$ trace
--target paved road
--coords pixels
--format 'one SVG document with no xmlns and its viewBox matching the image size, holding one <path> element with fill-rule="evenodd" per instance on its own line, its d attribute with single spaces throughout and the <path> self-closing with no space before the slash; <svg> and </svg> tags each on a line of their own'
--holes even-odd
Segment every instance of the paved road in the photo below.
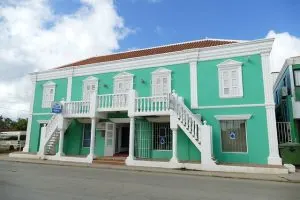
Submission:
<svg viewBox="0 0 300 200">
<path fill-rule="evenodd" d="M 295 199 L 300 200 L 300 184 L 283 183 L 260 181 L 238 180 L 196 176 L 190 176 L 124 171 L 104 169 L 84 168 L 59 166 L 43 165 L 0 161 L 0 200 L 70 200 L 68 199 L 77 200 L 81 199 L 110 200 L 159 200 L 163 199 L 176 200 L 187 200 L 191 199 L 212 200 L 236 200 L 264 200 L 268 199 L 273 200 Z"/>
</svg>

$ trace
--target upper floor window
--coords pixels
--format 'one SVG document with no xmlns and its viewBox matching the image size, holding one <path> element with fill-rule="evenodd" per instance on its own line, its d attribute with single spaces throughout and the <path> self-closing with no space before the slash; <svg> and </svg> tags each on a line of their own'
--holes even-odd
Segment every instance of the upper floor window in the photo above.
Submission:
<svg viewBox="0 0 300 200">
<path fill-rule="evenodd" d="M 219 96 L 222 98 L 228 98 L 241 97 L 243 96 L 243 92 L 242 71 L 242 63 L 237 61 L 231 60 L 227 60 L 217 65 L 218 67 L 219 87 Z"/>
<path fill-rule="evenodd" d="M 129 73 L 125 72 L 122 72 L 114 77 L 114 93 L 117 94 L 126 93 L 133 88 L 133 75 Z"/>
<path fill-rule="evenodd" d="M 43 86 L 43 95 L 42 104 L 42 108 L 50 108 L 53 101 L 54 101 L 55 93 L 55 88 L 56 84 L 54 82 L 50 81 L 46 83 Z"/>
<path fill-rule="evenodd" d="M 300 86 L 300 70 L 294 70 L 294 78 L 295 86 Z"/>
<path fill-rule="evenodd" d="M 92 94 L 96 92 L 97 94 L 98 86 L 98 79 L 94 77 L 89 77 L 83 81 L 83 100 L 85 101 L 89 101 L 91 97 Z"/>
<path fill-rule="evenodd" d="M 171 93 L 171 70 L 165 69 L 166 68 L 161 68 L 153 72 L 152 73 L 152 96 L 162 96 Z"/>
</svg>

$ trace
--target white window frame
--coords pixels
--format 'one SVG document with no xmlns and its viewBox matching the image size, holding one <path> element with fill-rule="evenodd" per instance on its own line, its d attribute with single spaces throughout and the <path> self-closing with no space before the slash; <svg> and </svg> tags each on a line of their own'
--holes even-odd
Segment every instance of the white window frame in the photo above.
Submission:
<svg viewBox="0 0 300 200">
<path fill-rule="evenodd" d="M 94 90 L 96 93 L 97 95 L 98 89 L 98 79 L 95 77 L 91 76 L 89 77 L 84 80 L 83 79 L 82 92 L 82 100 L 87 101 L 91 100 L 90 99 L 90 94 L 91 92 L 87 90 L 88 87 L 92 87 L 96 88 Z"/>
<path fill-rule="evenodd" d="M 242 68 L 242 62 L 240 62 L 233 60 L 229 59 L 217 65 L 218 69 L 219 89 L 219 97 L 222 98 L 239 98 L 243 97 L 243 87 Z M 228 86 L 225 88 L 228 88 L 228 94 L 224 93 L 225 87 L 224 73 L 228 73 Z M 236 71 L 236 86 L 233 86 L 232 82 L 233 82 L 232 72 Z M 237 88 L 236 94 L 233 94 L 233 87 Z"/>
<path fill-rule="evenodd" d="M 114 94 L 128 93 L 129 90 L 133 89 L 133 81 L 134 75 L 126 72 L 122 72 L 120 73 L 114 77 Z M 118 86 L 119 84 L 123 84 L 124 85 L 128 84 L 128 88 L 127 91 L 125 90 L 122 91 L 118 90 Z"/>
<path fill-rule="evenodd" d="M 43 85 L 43 93 L 42 104 L 42 108 L 51 108 L 52 104 L 53 101 L 54 103 L 55 96 L 55 92 L 56 84 L 54 82 L 50 81 L 49 81 Z M 48 93 L 52 90 L 52 94 Z"/>
<path fill-rule="evenodd" d="M 247 120 L 248 120 L 253 116 L 250 114 L 243 114 L 239 115 L 217 115 L 213 116 L 220 122 L 220 144 L 221 152 L 224 153 L 229 153 L 229 154 L 233 153 L 234 154 L 248 154 L 248 147 L 249 149 L 248 142 L 247 124 Z M 223 149 L 222 144 L 221 121 L 234 121 L 237 120 L 244 120 L 245 122 L 245 127 L 246 151 L 244 152 L 233 152 L 235 151 L 230 152 L 226 151 L 224 152 Z"/>
<path fill-rule="evenodd" d="M 300 71 L 298 68 L 297 70 L 293 70 L 294 76 L 294 83 L 295 81 L 294 85 L 297 87 L 299 87 L 300 85 Z"/>
<path fill-rule="evenodd" d="M 161 83 L 159 84 L 163 84 L 163 81 L 162 81 L 164 78 L 167 79 L 167 85 L 166 87 L 167 93 L 171 93 L 171 70 L 169 70 L 165 68 L 160 68 L 152 72 L 152 93 L 151 91 L 152 96 L 163 96 L 167 94 L 164 92 L 164 88 L 160 89 L 162 91 L 159 91 L 158 87 L 160 86 L 156 84 L 157 80 L 157 79 L 161 79 L 160 81 Z"/>
</svg>

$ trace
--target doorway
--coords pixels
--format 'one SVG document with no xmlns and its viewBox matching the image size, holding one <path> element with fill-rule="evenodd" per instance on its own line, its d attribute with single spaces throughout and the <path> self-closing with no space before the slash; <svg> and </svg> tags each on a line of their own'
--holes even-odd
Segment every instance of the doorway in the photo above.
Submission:
<svg viewBox="0 0 300 200">
<path fill-rule="evenodd" d="M 116 148 L 115 155 L 128 155 L 129 145 L 129 124 L 117 124 L 117 128 L 116 133 L 117 131 L 116 138 L 116 145 L 115 150 Z"/>
</svg>

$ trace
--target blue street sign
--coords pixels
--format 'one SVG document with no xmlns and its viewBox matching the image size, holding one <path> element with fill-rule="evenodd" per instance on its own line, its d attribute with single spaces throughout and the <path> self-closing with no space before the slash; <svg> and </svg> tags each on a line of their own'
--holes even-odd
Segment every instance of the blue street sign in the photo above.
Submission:
<svg viewBox="0 0 300 200">
<path fill-rule="evenodd" d="M 56 113 L 57 114 L 62 112 L 62 105 L 60 103 L 56 102 L 54 104 L 53 102 L 52 109 L 52 113 Z"/>
<path fill-rule="evenodd" d="M 235 140 L 236 138 L 236 133 L 235 132 L 231 132 L 229 133 L 229 137 L 231 140 Z"/>
<path fill-rule="evenodd" d="M 164 136 L 160 136 L 160 144 L 162 144 L 162 145 L 166 143 L 166 137 Z"/>
</svg>

